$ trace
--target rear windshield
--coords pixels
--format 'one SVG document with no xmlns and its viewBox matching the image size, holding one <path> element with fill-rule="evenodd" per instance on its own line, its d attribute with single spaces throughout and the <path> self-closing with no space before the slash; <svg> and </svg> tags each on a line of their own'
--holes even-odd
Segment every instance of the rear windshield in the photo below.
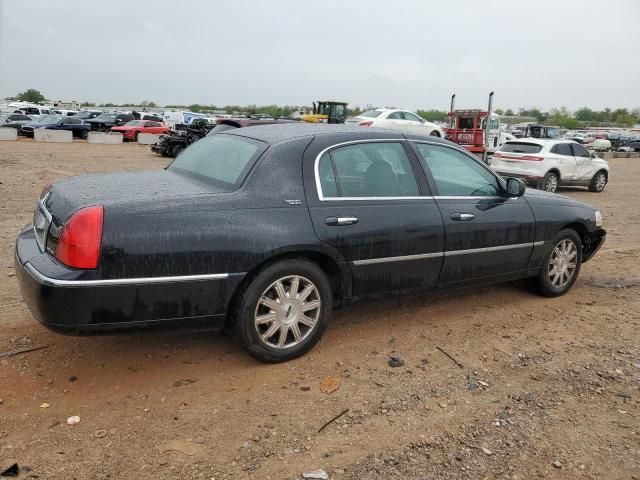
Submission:
<svg viewBox="0 0 640 480">
<path fill-rule="evenodd" d="M 499 150 L 502 152 L 523 153 L 527 153 L 527 154 L 540 152 L 542 150 L 542 146 L 537 144 L 522 142 L 506 142 Z"/>
<path fill-rule="evenodd" d="M 382 112 L 383 111 L 375 110 L 370 110 L 358 115 L 360 117 L 375 118 L 379 116 Z"/>
<path fill-rule="evenodd" d="M 232 135 L 218 134 L 206 137 L 192 144 L 180 154 L 168 168 L 172 171 L 194 177 L 213 184 L 224 191 L 230 191 L 238 187 L 255 160 L 266 148 L 263 144 L 243 137 Z"/>
</svg>

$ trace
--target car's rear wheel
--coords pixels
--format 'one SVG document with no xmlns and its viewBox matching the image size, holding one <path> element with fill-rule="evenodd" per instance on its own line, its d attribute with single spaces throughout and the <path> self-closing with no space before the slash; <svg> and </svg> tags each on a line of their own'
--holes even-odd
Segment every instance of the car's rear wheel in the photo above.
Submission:
<svg viewBox="0 0 640 480">
<path fill-rule="evenodd" d="M 81 130 L 80 134 L 80 138 L 83 139 L 87 139 L 88 137 L 88 130 Z"/>
<path fill-rule="evenodd" d="M 306 260 L 290 259 L 272 264 L 261 270 L 252 280 L 239 297 L 235 313 L 236 329 L 240 341 L 250 355 L 261 361 L 272 363 L 285 361 L 301 356 L 312 348 L 319 340 L 327 327 L 332 307 L 331 287 L 324 272 L 315 264 Z"/>
<path fill-rule="evenodd" d="M 576 231 L 571 229 L 564 229 L 558 233 L 554 239 L 550 242 L 551 247 L 545 256 L 542 268 L 539 275 L 530 279 L 530 287 L 536 292 L 544 296 L 551 297 L 559 296 L 565 294 L 574 284 L 578 276 L 582 261 L 582 243 L 580 238 Z"/>
<path fill-rule="evenodd" d="M 545 191 L 552 193 L 555 193 L 557 190 L 559 182 L 559 176 L 554 172 L 548 172 L 544 177 L 541 183 L 540 188 Z"/>
<path fill-rule="evenodd" d="M 603 191 L 608 181 L 607 175 L 605 171 L 601 170 L 595 174 L 591 181 L 589 186 L 589 190 L 593 192 L 598 192 L 598 193 Z"/>
</svg>

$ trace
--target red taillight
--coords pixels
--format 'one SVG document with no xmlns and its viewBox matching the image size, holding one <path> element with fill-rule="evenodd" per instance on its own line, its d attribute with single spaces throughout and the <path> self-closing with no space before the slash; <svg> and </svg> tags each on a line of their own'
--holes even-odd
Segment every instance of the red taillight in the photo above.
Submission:
<svg viewBox="0 0 640 480">
<path fill-rule="evenodd" d="M 501 158 L 504 156 L 499 152 L 495 152 L 493 155 L 493 157 L 496 157 Z"/>
<path fill-rule="evenodd" d="M 544 159 L 544 157 L 536 156 L 524 156 L 520 157 L 521 160 L 532 161 L 543 161 Z"/>
<path fill-rule="evenodd" d="M 63 228 L 59 238 L 55 253 L 56 258 L 61 262 L 69 267 L 81 269 L 96 269 L 99 263 L 103 224 L 103 206 L 92 206 L 78 210 L 72 215 Z"/>
<path fill-rule="evenodd" d="M 371 126 L 373 123 L 373 121 L 363 121 L 358 124 L 360 126 Z"/>
</svg>

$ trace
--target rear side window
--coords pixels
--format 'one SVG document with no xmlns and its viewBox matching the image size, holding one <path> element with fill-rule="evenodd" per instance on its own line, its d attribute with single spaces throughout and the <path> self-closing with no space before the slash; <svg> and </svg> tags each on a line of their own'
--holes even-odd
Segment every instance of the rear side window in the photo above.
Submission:
<svg viewBox="0 0 640 480">
<path fill-rule="evenodd" d="M 524 142 L 506 142 L 499 150 L 502 152 L 518 153 L 522 153 L 531 154 L 540 152 L 542 150 L 542 146 L 537 144 Z"/>
<path fill-rule="evenodd" d="M 416 145 L 425 166 L 431 173 L 438 189 L 438 194 L 442 196 L 497 196 L 500 192 L 500 186 L 496 177 L 476 160 L 463 153 L 451 148 L 442 146 L 418 143 Z"/>
<path fill-rule="evenodd" d="M 571 148 L 572 146 L 574 156 L 579 157 L 586 157 L 586 158 L 590 157 L 590 155 L 587 149 L 581 145 L 577 144 L 578 143 L 575 143 L 571 144 Z"/>
<path fill-rule="evenodd" d="M 266 149 L 261 143 L 233 135 L 219 135 L 206 137 L 192 144 L 177 157 L 168 169 L 175 172 L 195 177 L 213 184 L 225 191 L 230 191 L 239 186 L 256 158 Z"/>
<path fill-rule="evenodd" d="M 391 197 L 418 196 L 419 192 L 416 179 L 410 163 L 402 144 L 393 142 L 374 142 L 351 145 L 334 149 L 322 156 L 318 166 L 318 171 L 322 193 L 325 198 L 340 197 L 362 198 L 367 197 Z"/>
<path fill-rule="evenodd" d="M 561 143 L 554 145 L 551 150 L 551 153 L 568 156 L 573 156 L 573 153 L 571 149 L 571 145 L 568 143 Z"/>
<path fill-rule="evenodd" d="M 375 118 L 381 115 L 382 111 L 372 110 L 371 110 L 360 114 L 359 117 Z"/>
</svg>

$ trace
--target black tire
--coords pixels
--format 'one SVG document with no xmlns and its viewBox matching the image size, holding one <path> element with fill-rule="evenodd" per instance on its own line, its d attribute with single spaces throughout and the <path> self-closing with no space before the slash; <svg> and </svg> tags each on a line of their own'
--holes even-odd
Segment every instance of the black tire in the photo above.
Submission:
<svg viewBox="0 0 640 480">
<path fill-rule="evenodd" d="M 82 130 L 80 133 L 80 138 L 83 139 L 87 139 L 88 137 L 88 130 Z"/>
<path fill-rule="evenodd" d="M 590 191 L 599 193 L 603 191 L 608 181 L 608 176 L 605 170 L 600 170 L 595 174 L 590 183 L 589 188 Z"/>
<path fill-rule="evenodd" d="M 330 283 L 322 269 L 314 263 L 303 259 L 288 259 L 268 265 L 259 271 L 238 297 L 230 320 L 235 322 L 235 329 L 240 342 L 251 356 L 263 362 L 272 363 L 287 361 L 298 357 L 309 351 L 321 338 L 328 325 L 332 308 L 332 296 Z M 278 280 L 295 276 L 302 279 L 300 285 L 304 285 L 303 279 L 309 282 L 316 288 L 312 295 L 320 301 L 320 306 L 308 315 L 318 316 L 312 328 L 295 322 L 298 327 L 298 332 L 303 334 L 302 338 L 297 344 L 291 329 L 287 327 L 286 340 L 291 340 L 292 345 L 281 347 L 269 345 L 268 340 L 280 334 L 282 330 L 278 330 L 265 341 L 261 337 L 273 326 L 280 321 L 280 316 L 289 317 L 292 309 L 283 302 L 273 299 L 282 304 L 286 311 L 280 309 L 278 313 L 259 303 Z M 264 314 L 265 309 L 278 317 L 271 322 L 261 326 L 256 325 L 256 318 Z M 291 294 L 292 283 L 286 284 L 286 279 L 282 284 L 287 295 Z M 292 317 L 298 317 L 294 311 Z"/>
<path fill-rule="evenodd" d="M 183 145 L 177 145 L 173 147 L 171 151 L 172 155 L 170 156 L 177 157 L 186 147 Z"/>
<path fill-rule="evenodd" d="M 440 133 L 437 130 L 433 130 L 430 134 L 430 136 L 435 136 L 433 137 L 441 138 L 441 137 Z"/>
<path fill-rule="evenodd" d="M 137 144 L 138 140 L 139 132 L 135 132 L 134 139 L 134 140 Z"/>
<path fill-rule="evenodd" d="M 576 231 L 571 229 L 562 229 L 549 244 L 549 248 L 545 255 L 540 273 L 535 277 L 529 278 L 529 286 L 534 292 L 547 297 L 556 297 L 565 294 L 574 284 L 579 274 L 582 261 L 582 243 L 580 237 Z M 575 268 L 567 282 L 561 285 L 556 285 L 552 282 L 551 271 L 555 265 L 552 262 L 552 257 L 556 249 L 565 241 L 571 241 L 575 247 L 576 251 L 575 258 Z"/>
<path fill-rule="evenodd" d="M 556 193 L 559 183 L 559 179 L 558 175 L 554 172 L 548 172 L 544 177 L 542 181 L 539 185 L 539 189 L 552 193 Z"/>
</svg>

